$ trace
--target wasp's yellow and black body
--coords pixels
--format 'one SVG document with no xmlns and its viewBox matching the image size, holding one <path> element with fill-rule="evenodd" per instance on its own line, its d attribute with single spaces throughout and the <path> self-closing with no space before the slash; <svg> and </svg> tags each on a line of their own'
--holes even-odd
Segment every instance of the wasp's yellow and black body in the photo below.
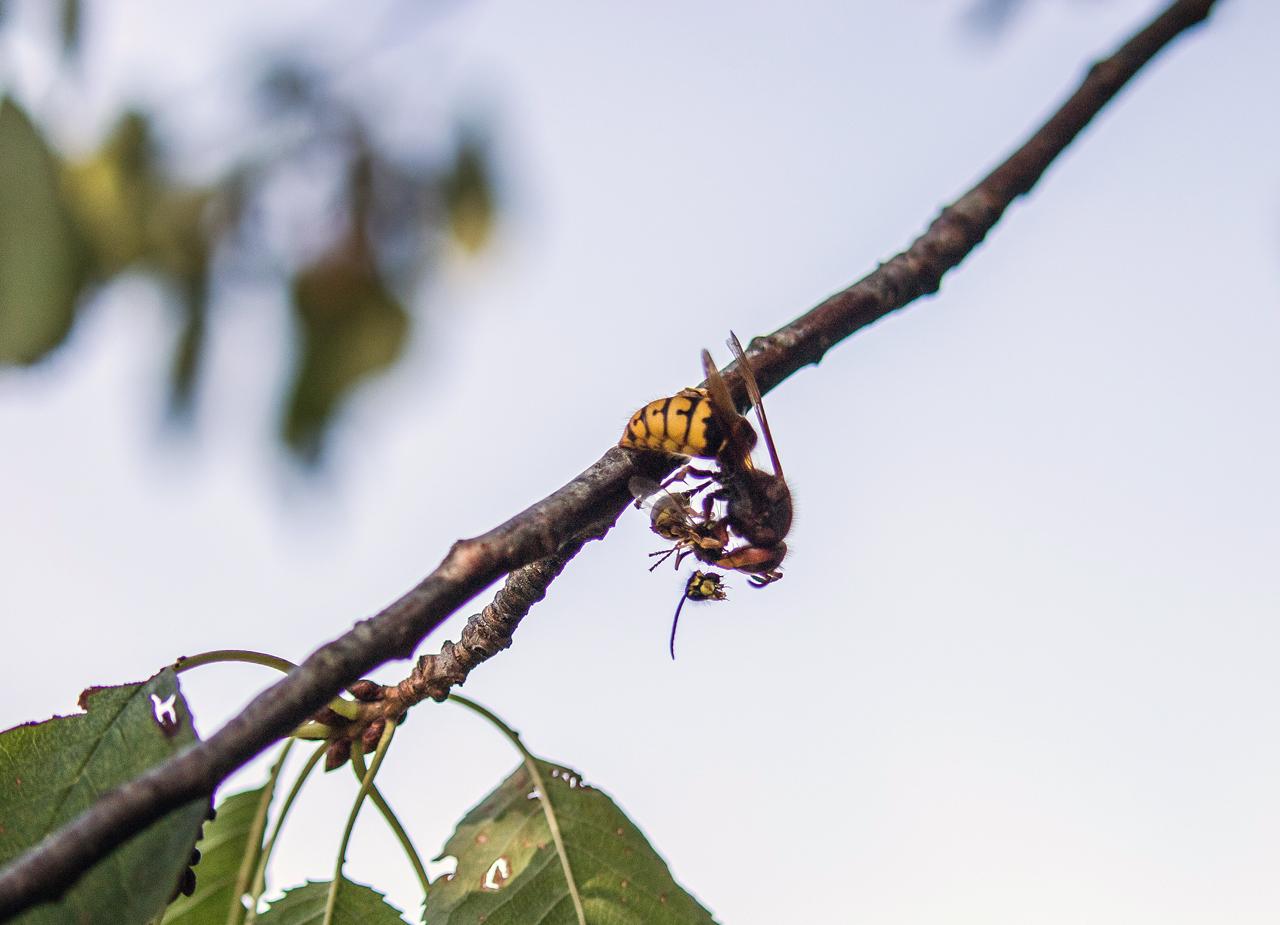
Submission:
<svg viewBox="0 0 1280 925">
<path fill-rule="evenodd" d="M 639 450 L 651 450 L 698 458 L 715 459 L 724 447 L 727 435 L 715 410 L 710 397 L 705 389 L 686 389 L 672 397 L 653 401 L 633 415 L 620 442 L 621 446 Z M 754 430 L 750 441 L 754 445 Z"/>
</svg>

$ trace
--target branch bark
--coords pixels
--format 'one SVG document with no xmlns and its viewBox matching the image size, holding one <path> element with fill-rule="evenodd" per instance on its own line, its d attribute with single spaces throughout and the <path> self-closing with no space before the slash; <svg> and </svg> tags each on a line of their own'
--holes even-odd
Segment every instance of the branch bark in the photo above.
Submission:
<svg viewBox="0 0 1280 925">
<path fill-rule="evenodd" d="M 428 698 L 441 702 L 448 699 L 452 687 L 463 684 L 472 669 L 512 645 L 514 631 L 533 605 L 544 598 L 548 587 L 589 538 L 581 537 L 566 544 L 555 553 L 512 571 L 501 589 L 482 611 L 471 616 L 456 643 L 446 639 L 439 653 L 422 655 L 409 676 L 397 684 L 383 686 L 369 680 L 361 680 L 348 689 L 356 697 L 358 714 L 353 720 L 323 709 L 315 718 L 339 731 L 331 741 L 336 745 L 345 740 L 339 755 L 345 762 L 354 738 L 376 734 L 389 720 L 403 724 L 409 709 Z"/>
<path fill-rule="evenodd" d="M 456 645 L 446 640 L 438 655 L 428 654 L 421 657 L 411 675 L 394 688 L 396 698 L 408 707 L 428 697 L 438 702 L 446 700 L 452 687 L 463 683 L 472 669 L 511 645 L 514 631 L 533 605 L 545 597 L 546 589 L 581 548 L 586 539 L 576 539 L 551 556 L 538 560 L 512 572 L 492 603 L 469 619 Z"/>
<path fill-rule="evenodd" d="M 670 463 L 659 454 L 639 453 L 615 447 L 568 485 L 483 536 L 455 543 L 442 563 L 414 589 L 373 618 L 357 623 L 349 633 L 323 646 L 283 680 L 261 694 L 214 736 L 100 798 L 90 809 L 0 870 L 0 922 L 36 904 L 56 900 L 93 864 L 170 811 L 211 794 L 225 777 L 273 742 L 285 736 L 346 687 L 386 660 L 410 658 L 421 640 L 453 612 L 504 574 L 558 553 L 582 538 L 603 535 L 631 499 L 627 482 L 637 474 L 660 479 Z M 768 391 L 802 367 L 819 361 L 835 343 L 923 295 L 938 291 L 942 276 L 976 248 L 1013 200 L 1031 190 L 1048 166 L 1141 67 L 1174 38 L 1207 17 L 1216 0 L 1177 0 L 1109 58 L 1095 64 L 1072 96 L 1022 147 L 934 220 L 924 235 L 875 271 L 771 335 L 753 340 L 747 352 L 762 390 Z M 741 378 L 731 372 L 725 376 L 740 406 L 746 407 Z"/>
</svg>

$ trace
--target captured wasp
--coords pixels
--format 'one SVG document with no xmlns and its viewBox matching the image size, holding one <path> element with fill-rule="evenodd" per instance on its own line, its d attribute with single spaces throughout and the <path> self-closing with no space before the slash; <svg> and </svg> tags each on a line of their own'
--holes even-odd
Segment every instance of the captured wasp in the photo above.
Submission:
<svg viewBox="0 0 1280 925">
<path fill-rule="evenodd" d="M 660 536 L 675 542 L 675 546 L 649 554 L 658 560 L 649 568 L 651 572 L 674 554 L 677 570 L 684 557 L 691 554 L 703 562 L 715 562 L 723 558 L 723 550 L 730 540 L 727 522 L 712 516 L 713 501 L 708 497 L 704 499 L 701 515 L 690 503 L 692 495 L 711 484 L 707 482 L 693 492 L 670 492 L 653 480 L 637 476 L 628 484 L 638 506 L 650 508 L 651 529 Z M 674 644 L 680 614 L 686 600 L 702 601 L 727 599 L 722 577 L 716 573 L 697 570 L 691 576 L 675 612 L 670 640 L 670 652 L 674 660 Z"/>
<path fill-rule="evenodd" d="M 725 600 L 727 595 L 720 575 L 714 572 L 703 572 L 697 569 L 689 578 L 675 613 L 670 640 L 670 653 L 673 660 L 675 658 L 674 645 L 679 617 L 684 604 L 686 600 L 701 601 L 711 601 Z"/>
<path fill-rule="evenodd" d="M 659 564 L 674 554 L 677 568 L 684 557 L 691 554 L 704 563 L 748 574 L 752 586 L 762 587 L 783 577 L 779 567 L 788 552 L 784 539 L 792 523 L 791 495 L 784 478 L 763 407 L 760 391 L 740 342 L 731 331 L 730 346 L 756 412 L 770 455 L 773 473 L 756 468 L 750 456 L 759 438 L 749 420 L 739 415 L 724 380 L 707 350 L 701 352 L 707 380 L 705 389 L 686 389 L 671 398 L 651 402 L 631 417 L 620 443 L 623 447 L 717 460 L 718 469 L 709 471 L 685 465 L 666 484 L 694 477 L 704 481 L 692 491 L 672 493 L 651 480 L 636 478 L 630 486 L 638 504 L 651 506 L 651 529 L 676 545 L 660 554 Z M 714 485 L 719 486 L 704 495 L 701 512 L 691 507 L 691 497 Z M 723 500 L 725 515 L 716 517 L 714 505 Z M 691 598 L 692 579 L 680 604 Z M 745 543 L 728 549 L 733 537 Z"/>
<path fill-rule="evenodd" d="M 661 537 L 675 542 L 675 546 L 649 554 L 658 560 L 650 568 L 651 572 L 674 554 L 677 570 L 686 555 L 692 554 L 702 562 L 719 562 L 730 539 L 727 523 L 712 516 L 714 500 L 707 496 L 704 500 L 701 514 L 690 505 L 693 492 L 670 492 L 653 480 L 638 476 L 630 481 L 629 488 L 636 500 L 636 506 L 650 509 L 651 529 Z M 710 484 L 708 480 L 698 491 Z"/>
</svg>

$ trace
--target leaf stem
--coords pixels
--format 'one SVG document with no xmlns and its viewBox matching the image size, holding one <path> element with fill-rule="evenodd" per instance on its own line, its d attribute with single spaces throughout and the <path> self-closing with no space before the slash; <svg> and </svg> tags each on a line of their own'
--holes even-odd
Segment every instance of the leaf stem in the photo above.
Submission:
<svg viewBox="0 0 1280 925">
<path fill-rule="evenodd" d="M 371 788 L 393 736 L 396 724 L 394 719 L 389 718 L 377 746 L 372 762 L 364 775 L 359 792 L 350 812 L 342 838 L 335 867 L 335 873 L 330 885 L 323 921 L 323 925 L 332 925 L 340 885 L 343 880 L 343 870 L 346 852 L 356 819 L 363 802 Z M 353 755 L 360 746 L 357 741 L 353 748 Z"/>
<path fill-rule="evenodd" d="M 565 875 L 570 895 L 573 901 L 579 925 L 587 925 L 584 909 L 577 888 L 549 793 L 537 766 L 537 760 L 522 743 L 517 732 L 508 726 L 494 714 L 477 703 L 463 696 L 451 693 L 448 698 L 484 716 L 509 738 L 522 755 L 539 794 L 541 801 Z"/>
<path fill-rule="evenodd" d="M 227 649 L 229 650 L 213 650 L 188 657 L 181 657 L 174 662 L 173 668 L 176 675 L 191 669 L 209 664 L 228 662 L 248 663 L 273 668 L 287 675 L 299 666 L 282 658 L 265 653 L 249 650 Z M 347 720 L 359 719 L 359 708 L 353 703 L 338 696 L 328 706 Z"/>
<path fill-rule="evenodd" d="M 395 834 L 411 863 L 418 877 L 425 896 L 430 891 L 430 881 L 424 865 L 409 836 L 377 787 L 374 785 L 370 787 L 369 796 Z M 351 757 L 351 764 L 358 778 L 362 780 L 366 771 L 362 754 L 353 749 Z"/>
<path fill-rule="evenodd" d="M 296 739 L 313 740 L 329 740 L 334 734 L 333 728 L 314 721 L 308 721 L 294 730 L 291 736 Z"/>
<path fill-rule="evenodd" d="M 272 668 L 286 674 L 298 666 L 286 660 L 266 653 L 249 650 L 227 649 L 229 650 L 214 650 L 187 657 L 180 657 L 174 663 L 173 667 L 176 674 L 207 664 L 226 662 L 252 663 Z"/>
<path fill-rule="evenodd" d="M 264 848 L 259 859 L 250 892 L 252 901 L 244 925 L 251 925 L 256 921 L 258 902 L 265 889 L 265 873 L 272 852 L 285 820 L 303 785 L 316 765 L 327 750 L 328 743 L 324 742 L 317 748 L 299 774 L 282 806 L 271 835 Z"/>
<path fill-rule="evenodd" d="M 240 925 L 244 922 L 246 910 L 242 897 L 247 893 L 261 853 L 270 805 L 273 799 L 276 785 L 286 759 L 295 741 L 289 738 L 281 750 L 278 759 L 271 768 L 269 779 L 260 796 L 253 821 L 247 836 L 244 855 L 238 872 L 232 897 L 226 920 L 227 925 Z"/>
</svg>

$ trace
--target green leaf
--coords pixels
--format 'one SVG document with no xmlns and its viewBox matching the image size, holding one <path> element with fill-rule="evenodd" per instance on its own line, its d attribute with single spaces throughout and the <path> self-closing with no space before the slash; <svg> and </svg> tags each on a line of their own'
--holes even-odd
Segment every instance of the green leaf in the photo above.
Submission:
<svg viewBox="0 0 1280 925">
<path fill-rule="evenodd" d="M 79 46 L 82 22 L 82 12 L 80 0 L 62 0 L 60 21 L 63 52 L 68 55 L 74 53 Z"/>
<path fill-rule="evenodd" d="M 189 412 L 204 344 L 209 266 L 212 243 L 208 207 L 216 192 L 211 188 L 186 187 L 171 182 L 160 169 L 149 120 L 142 112 L 128 111 L 121 116 L 109 137 L 92 156 L 63 165 L 61 184 L 63 199 L 87 248 L 95 277 L 105 280 L 132 267 L 142 267 L 170 285 L 184 312 L 184 329 L 176 346 L 171 383 L 171 409 L 179 418 Z"/>
<path fill-rule="evenodd" d="M 218 804 L 216 820 L 206 824 L 204 837 L 198 844 L 202 857 L 196 869 L 197 885 L 195 893 L 189 897 L 180 897 L 168 909 L 163 920 L 166 925 L 225 925 L 234 896 L 236 880 L 248 845 L 258 805 L 265 788 L 233 794 Z"/>
<path fill-rule="evenodd" d="M 122 115 L 112 132 L 99 149 L 87 159 L 66 163 L 62 172 L 62 193 L 70 213 L 91 254 L 94 273 L 102 279 L 107 279 L 126 269 L 144 256 L 147 247 L 148 213 L 155 195 L 153 162 L 154 156 L 149 120 L 141 113 L 130 111 Z"/>
<path fill-rule="evenodd" d="M 88 273 L 87 250 L 61 200 L 58 161 L 26 114 L 7 95 L 0 100 L 0 364 L 33 364 L 62 342 L 73 323 L 77 300 Z"/>
<path fill-rule="evenodd" d="M 340 244 L 295 278 L 293 288 L 295 314 L 300 327 L 302 356 L 295 379 L 284 424 L 284 437 L 295 452 L 305 461 L 314 462 L 319 458 L 324 430 L 341 400 L 363 379 L 390 366 L 400 355 L 410 322 L 404 309 L 385 287 L 366 241 L 358 234 Z"/>
<path fill-rule="evenodd" d="M 405 925 L 399 911 L 384 901 L 383 895 L 367 886 L 344 880 L 339 889 L 332 925 Z M 318 882 L 308 881 L 306 885 L 286 892 L 282 898 L 272 903 L 268 911 L 257 918 L 258 925 L 322 925 L 330 881 Z"/>
<path fill-rule="evenodd" d="M 576 916 L 563 869 L 530 775 L 524 764 L 463 818 L 441 854 L 457 858 L 455 874 L 435 881 L 425 903 L 423 921 L 429 925 L 471 925 L 482 920 L 489 925 L 576 925 Z M 589 925 L 692 923 L 712 925 L 711 914 L 673 880 L 667 866 L 638 829 L 606 794 L 582 783 L 581 776 L 568 769 L 539 760 L 538 769 L 547 786 Z"/>
<path fill-rule="evenodd" d="M 445 202 L 449 221 L 449 229 L 454 239 L 469 253 L 476 253 L 486 244 L 493 229 L 495 211 L 487 150 L 478 137 L 467 135 L 459 143 L 451 171 L 441 180 L 441 188 Z"/>
<path fill-rule="evenodd" d="M 85 690 L 79 704 L 87 713 L 19 726 L 0 734 L 0 864 L 4 863 L 78 815 L 100 796 L 197 741 L 190 715 L 172 669 L 166 669 L 144 683 Z M 87 922 L 126 925 L 146 922 L 166 904 L 187 867 L 202 823 L 208 815 L 208 800 L 197 800 L 165 817 L 93 867 L 59 902 L 40 906 L 15 920 L 26 925 L 80 925 Z"/>
</svg>

